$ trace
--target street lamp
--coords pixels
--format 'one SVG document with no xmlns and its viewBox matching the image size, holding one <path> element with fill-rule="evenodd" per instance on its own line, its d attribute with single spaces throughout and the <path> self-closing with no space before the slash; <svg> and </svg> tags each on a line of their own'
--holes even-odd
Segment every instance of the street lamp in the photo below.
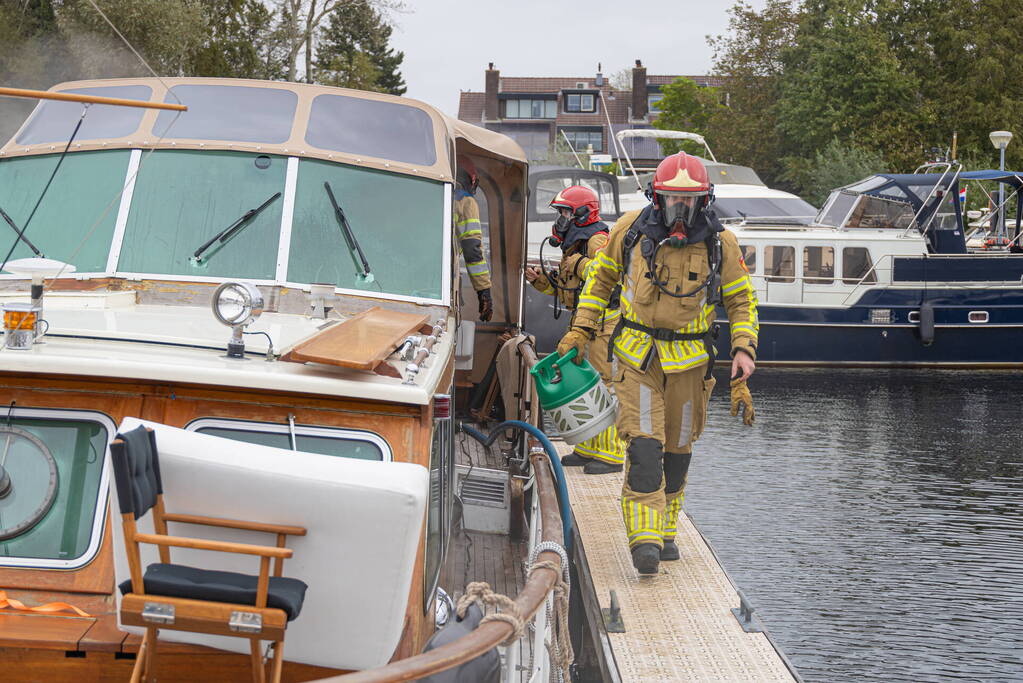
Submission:
<svg viewBox="0 0 1023 683">
<path fill-rule="evenodd" d="M 992 144 L 1000 153 L 1000 162 L 999 171 L 1005 171 L 1005 151 L 1013 136 L 1012 132 L 1006 131 L 993 131 L 989 135 Z M 1004 191 L 1004 184 L 999 182 L 999 216 L 998 235 L 1002 236 L 1005 232 Z"/>
</svg>

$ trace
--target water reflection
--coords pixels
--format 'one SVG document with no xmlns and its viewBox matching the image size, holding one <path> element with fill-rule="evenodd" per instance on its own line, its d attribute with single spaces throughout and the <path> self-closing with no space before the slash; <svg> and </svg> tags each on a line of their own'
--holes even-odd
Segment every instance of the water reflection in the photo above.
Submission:
<svg viewBox="0 0 1023 683">
<path fill-rule="evenodd" d="M 719 376 L 708 428 L 698 445 L 688 485 L 686 508 L 714 544 L 731 575 L 749 596 L 781 646 L 807 681 L 937 681 L 947 679 L 999 681 L 1023 680 L 1023 377 L 1020 373 L 964 371 L 804 370 L 759 370 L 750 385 L 757 405 L 757 424 L 749 429 L 728 415 L 727 381 Z"/>
</svg>

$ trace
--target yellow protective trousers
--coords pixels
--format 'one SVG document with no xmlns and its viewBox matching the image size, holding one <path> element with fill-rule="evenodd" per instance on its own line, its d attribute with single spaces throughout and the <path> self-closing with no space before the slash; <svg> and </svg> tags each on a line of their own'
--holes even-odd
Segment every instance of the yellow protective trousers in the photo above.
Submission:
<svg viewBox="0 0 1023 683">
<path fill-rule="evenodd" d="M 597 459 L 613 465 L 622 465 L 625 458 L 625 446 L 619 439 L 616 425 L 612 425 L 592 439 L 581 442 L 574 447 L 574 452 L 581 457 Z M 614 324 L 606 324 L 601 332 L 589 346 L 587 357 L 592 366 L 597 370 L 605 384 L 613 393 L 614 389 L 612 382 L 612 364 L 607 361 L 607 350 Z"/>
<path fill-rule="evenodd" d="M 665 374 L 656 359 L 652 359 L 644 373 L 623 363 L 620 372 L 621 381 L 615 383 L 616 394 L 619 400 L 618 431 L 627 448 L 622 496 L 622 510 L 630 547 L 645 543 L 663 546 L 664 541 L 675 539 L 678 515 L 682 506 L 692 444 L 702 433 L 706 420 L 707 404 L 715 382 L 713 378 L 705 380 L 705 367 L 701 366 L 678 373 Z"/>
</svg>

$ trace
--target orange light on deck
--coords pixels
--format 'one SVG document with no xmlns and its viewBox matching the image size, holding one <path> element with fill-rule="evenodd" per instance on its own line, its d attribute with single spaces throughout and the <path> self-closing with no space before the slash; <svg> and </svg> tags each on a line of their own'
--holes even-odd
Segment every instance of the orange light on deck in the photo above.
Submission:
<svg viewBox="0 0 1023 683">
<path fill-rule="evenodd" d="M 5 348 L 16 350 L 26 350 L 32 347 L 35 337 L 35 327 L 41 310 L 39 306 L 35 306 L 29 303 L 22 303 L 17 302 L 4 304 L 3 311 L 5 342 Z"/>
</svg>

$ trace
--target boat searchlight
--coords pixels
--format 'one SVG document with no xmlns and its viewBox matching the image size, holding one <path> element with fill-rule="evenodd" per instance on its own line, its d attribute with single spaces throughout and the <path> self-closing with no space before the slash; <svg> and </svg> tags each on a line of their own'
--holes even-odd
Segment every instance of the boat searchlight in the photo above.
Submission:
<svg viewBox="0 0 1023 683">
<path fill-rule="evenodd" d="M 232 328 L 232 336 L 227 345 L 227 357 L 232 358 L 243 358 L 245 349 L 243 337 L 244 329 L 261 315 L 264 305 L 263 295 L 254 285 L 244 282 L 227 282 L 222 284 L 215 290 L 212 301 L 212 308 L 214 315 L 219 322 Z"/>
</svg>

